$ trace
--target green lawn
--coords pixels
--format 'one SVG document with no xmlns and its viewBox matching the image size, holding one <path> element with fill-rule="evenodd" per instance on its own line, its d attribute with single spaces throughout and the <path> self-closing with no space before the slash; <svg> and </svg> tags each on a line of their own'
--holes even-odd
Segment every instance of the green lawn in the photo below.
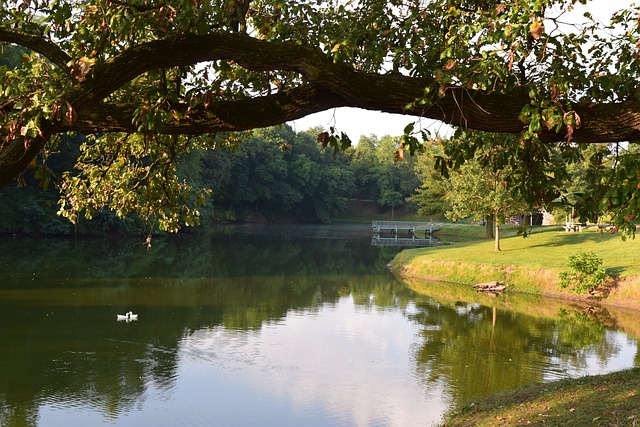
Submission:
<svg viewBox="0 0 640 427">
<path fill-rule="evenodd" d="M 501 251 L 497 253 L 493 251 L 493 241 L 483 239 L 485 230 L 481 227 L 452 227 L 438 233 L 446 240 L 447 235 L 452 234 L 458 237 L 467 234 L 473 236 L 473 240 L 446 247 L 422 248 L 409 251 L 412 256 L 426 254 L 432 259 L 450 259 L 453 254 L 456 260 L 463 263 L 480 264 L 487 263 L 501 265 L 514 264 L 541 267 L 565 268 L 568 256 L 574 253 L 592 251 L 604 260 L 605 267 L 613 269 L 620 275 L 640 275 L 640 237 L 623 241 L 620 234 L 600 233 L 594 228 L 578 233 L 566 233 L 559 227 L 555 226 L 534 228 L 533 233 L 527 239 L 515 235 L 515 229 L 511 227 L 504 230 L 505 238 L 501 239 Z"/>
<path fill-rule="evenodd" d="M 514 227 L 504 229 L 500 252 L 494 252 L 492 240 L 483 239 L 484 229 L 478 226 L 457 226 L 443 229 L 437 233 L 445 242 L 449 234 L 454 241 L 469 236 L 470 240 L 447 246 L 411 249 L 402 252 L 390 263 L 394 271 L 403 276 L 443 280 L 467 284 L 496 280 L 509 284 L 510 290 L 557 296 L 570 295 L 560 289 L 557 283 L 558 273 L 567 269 L 567 256 L 581 252 L 595 252 L 603 261 L 603 265 L 610 275 L 633 282 L 633 286 L 625 286 L 616 298 L 640 299 L 640 238 L 623 240 L 620 234 L 601 233 L 594 228 L 578 233 L 566 233 L 558 226 L 534 228 L 530 238 L 516 237 Z"/>
<path fill-rule="evenodd" d="M 619 234 L 600 233 L 594 229 L 578 233 L 566 233 L 559 227 L 537 227 L 528 239 L 515 235 L 515 228 L 505 227 L 501 253 L 493 252 L 493 241 L 485 241 L 483 227 L 457 226 L 443 229 L 439 232 L 441 239 L 460 242 L 449 246 L 405 250 L 394 259 L 391 265 L 394 271 L 406 277 L 444 280 L 469 284 L 492 280 L 506 281 L 510 290 L 573 298 L 573 295 L 561 290 L 557 283 L 557 273 L 566 269 L 568 256 L 580 252 L 592 251 L 602 258 L 609 274 L 626 278 L 603 302 L 640 309 L 640 238 L 623 240 Z M 470 402 L 447 417 L 443 426 L 518 426 L 522 425 L 585 426 L 640 426 L 640 368 L 607 375 L 564 380 L 547 384 L 542 384 L 487 398 L 482 401 Z M 420 281 L 421 285 L 431 290 L 439 284 Z M 632 314 L 632 319 L 637 319 L 637 314 Z"/>
<path fill-rule="evenodd" d="M 640 426 L 640 368 L 606 375 L 564 380 L 552 383 L 528 387 L 508 393 L 490 397 L 482 401 L 471 403 L 447 417 L 443 426 L 519 426 L 523 425 L 542 426 Z"/>
</svg>

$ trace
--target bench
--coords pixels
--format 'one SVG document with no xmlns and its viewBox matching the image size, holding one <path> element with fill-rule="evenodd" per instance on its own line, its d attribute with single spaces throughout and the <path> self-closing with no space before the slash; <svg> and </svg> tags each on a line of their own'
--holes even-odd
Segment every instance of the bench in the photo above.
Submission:
<svg viewBox="0 0 640 427">
<path fill-rule="evenodd" d="M 562 226 L 562 227 L 565 231 L 566 232 L 580 232 L 584 229 L 588 227 L 586 222 L 577 223 L 579 222 L 573 222 L 569 223 L 569 222 Z"/>
</svg>

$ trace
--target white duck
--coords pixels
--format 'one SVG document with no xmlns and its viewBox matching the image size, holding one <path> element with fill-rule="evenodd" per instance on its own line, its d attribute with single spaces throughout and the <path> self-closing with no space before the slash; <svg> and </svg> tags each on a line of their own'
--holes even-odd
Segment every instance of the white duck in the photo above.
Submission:
<svg viewBox="0 0 640 427">
<path fill-rule="evenodd" d="M 117 314 L 117 321 L 127 321 L 125 322 L 137 321 L 138 319 L 138 314 L 134 314 L 130 311 L 124 315 Z"/>
</svg>

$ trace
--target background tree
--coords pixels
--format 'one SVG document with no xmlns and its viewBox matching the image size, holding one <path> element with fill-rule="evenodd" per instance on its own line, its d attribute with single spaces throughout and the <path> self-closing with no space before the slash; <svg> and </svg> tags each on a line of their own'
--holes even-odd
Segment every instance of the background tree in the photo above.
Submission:
<svg viewBox="0 0 640 427">
<path fill-rule="evenodd" d="M 504 223 L 507 216 L 521 214 L 527 211 L 528 207 L 523 201 L 513 197 L 509 187 L 510 171 L 506 169 L 494 171 L 484 167 L 476 159 L 467 162 L 451 174 L 445 184 L 445 200 L 451 208 L 444 215 L 455 221 L 473 215 L 477 219 L 483 219 L 491 216 L 494 229 L 494 251 L 500 251 L 500 239 L 499 226 Z"/>
<path fill-rule="evenodd" d="M 283 219 L 293 219 L 306 222 L 329 221 L 346 210 L 346 199 L 355 193 L 355 178 L 342 159 L 334 159 L 331 150 L 324 150 L 315 141 L 314 130 L 297 134 L 288 126 L 263 129 L 254 132 L 235 148 L 230 150 L 215 150 L 202 154 L 203 186 L 212 189 L 210 212 L 213 218 L 232 220 L 245 220 L 253 214 L 268 220 Z"/>
<path fill-rule="evenodd" d="M 634 221 L 636 217 L 635 211 L 638 205 L 638 192 L 626 187 L 640 176 L 635 166 L 640 153 L 639 145 L 633 141 L 629 143 L 601 144 L 592 144 L 582 149 L 578 161 L 569 165 L 561 194 L 551 206 L 555 208 L 555 212 L 564 218 L 569 218 L 573 221 L 624 224 Z M 612 230 L 617 232 L 617 224 Z M 611 208 L 619 205 L 618 209 Z"/>
<path fill-rule="evenodd" d="M 182 218 L 186 223 L 198 222 L 195 206 L 203 198 L 175 176 L 175 162 L 193 149 L 213 149 L 215 139 L 172 137 L 247 130 L 278 124 L 333 107 L 349 106 L 436 119 L 464 128 L 521 135 L 510 142 L 529 147 L 532 157 L 524 159 L 536 180 L 523 180 L 520 191 L 531 202 L 559 194 L 544 189 L 540 144 L 635 141 L 640 134 L 640 104 L 638 96 L 638 6 L 622 9 L 607 23 L 586 13 L 577 25 L 568 25 L 567 14 L 578 0 L 536 0 L 518 3 L 457 1 L 404 3 L 369 0 L 347 3 L 330 0 L 291 2 L 265 1 L 177 0 L 166 3 L 113 2 L 101 0 L 78 2 L 5 0 L 0 3 L 0 43 L 11 43 L 29 50 L 17 68 L 0 73 L 0 186 L 14 180 L 32 161 L 42 162 L 59 142 L 58 134 L 73 131 L 96 137 L 82 146 L 76 172 L 65 175 L 63 186 L 66 214 L 75 219 L 79 211 L 94 212 L 110 205 L 119 215 L 136 209 L 144 216 L 155 215 L 163 228 L 176 230 Z M 637 205 L 626 201 L 636 196 L 640 168 L 637 158 L 626 154 L 618 159 L 617 193 L 609 195 L 607 208 L 621 228 L 636 230 L 628 219 L 637 213 Z M 333 131 L 324 141 L 335 147 L 347 147 L 348 137 Z M 406 138 L 408 152 L 418 149 L 418 138 Z M 123 181 L 116 170 L 127 174 Z"/>
<path fill-rule="evenodd" d="M 23 56 L 29 52 L 25 47 L 8 44 L 0 44 L 0 67 L 5 67 L 9 70 L 13 70 L 20 67 L 22 60 Z"/>
<path fill-rule="evenodd" d="M 567 166 L 567 176 L 560 196 L 550 204 L 549 210 L 553 212 L 557 220 L 566 221 L 577 221 L 598 222 L 605 220 L 602 216 L 605 210 L 600 207 L 600 202 L 603 198 L 607 188 L 604 183 L 604 177 L 608 174 L 609 170 L 614 168 L 610 144 L 592 144 L 583 149 L 579 160 Z"/>
<path fill-rule="evenodd" d="M 355 148 L 351 148 L 348 152 L 350 156 L 349 159 L 349 168 L 355 176 L 357 192 L 353 196 L 360 201 L 365 200 L 378 200 L 378 186 L 376 174 L 376 170 L 378 163 L 378 159 L 376 153 L 379 146 L 379 140 L 377 136 L 373 135 L 368 136 L 362 136 Z"/>
<path fill-rule="evenodd" d="M 531 206 L 527 201 L 527 195 L 521 193 L 523 180 L 545 180 L 542 188 L 547 190 L 561 185 L 561 178 L 565 176 L 559 172 L 557 176 L 546 176 L 544 172 L 539 177 L 531 176 L 527 161 L 528 148 L 509 143 L 505 140 L 513 137 L 506 135 L 470 131 L 466 132 L 460 131 L 449 141 L 434 141 L 426 156 L 436 160 L 418 167 L 422 183 L 413 199 L 419 204 L 421 209 L 433 209 L 434 199 L 441 198 L 447 208 L 444 212 L 449 219 L 457 220 L 473 215 L 477 219 L 490 219 L 486 222 L 489 231 L 492 224 L 495 251 L 500 251 L 499 225 L 504 222 L 505 216 L 525 213 Z M 544 159 L 544 171 L 557 169 L 567 159 L 557 153 L 545 152 L 538 154 L 539 159 Z M 433 165 L 445 168 L 446 178 L 439 176 Z M 537 205 L 542 206 L 545 195 L 540 193 Z M 446 166 L 456 166 L 450 172 Z"/>
<path fill-rule="evenodd" d="M 451 207 L 445 200 L 446 185 L 444 176 L 439 171 L 434 168 L 436 155 L 442 157 L 444 154 L 443 142 L 435 140 L 429 144 L 425 144 L 425 148 L 416 159 L 415 172 L 420 185 L 416 190 L 415 194 L 410 197 L 410 201 L 418 206 L 418 214 L 425 217 L 432 216 L 441 216 Z"/>
<path fill-rule="evenodd" d="M 376 152 L 377 163 L 376 172 L 376 176 L 378 188 L 378 196 L 377 201 L 380 206 L 391 208 L 391 217 L 395 218 L 395 208 L 407 205 L 407 200 L 415 191 L 419 184 L 414 171 L 415 158 L 400 158 L 400 151 L 401 147 L 400 138 L 393 138 L 387 135 L 380 139 Z"/>
</svg>

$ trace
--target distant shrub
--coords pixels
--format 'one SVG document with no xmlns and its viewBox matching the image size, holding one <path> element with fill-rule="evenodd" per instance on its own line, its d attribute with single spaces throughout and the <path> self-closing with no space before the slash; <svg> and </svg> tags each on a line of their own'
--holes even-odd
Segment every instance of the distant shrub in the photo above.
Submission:
<svg viewBox="0 0 640 427">
<path fill-rule="evenodd" d="M 594 252 L 582 252 L 569 256 L 568 263 L 569 271 L 564 271 L 559 274 L 560 280 L 560 286 L 563 288 L 569 288 L 570 291 L 577 294 L 591 293 L 597 288 L 605 284 L 607 277 L 606 271 L 602 266 L 603 260 L 598 257 Z"/>
</svg>

